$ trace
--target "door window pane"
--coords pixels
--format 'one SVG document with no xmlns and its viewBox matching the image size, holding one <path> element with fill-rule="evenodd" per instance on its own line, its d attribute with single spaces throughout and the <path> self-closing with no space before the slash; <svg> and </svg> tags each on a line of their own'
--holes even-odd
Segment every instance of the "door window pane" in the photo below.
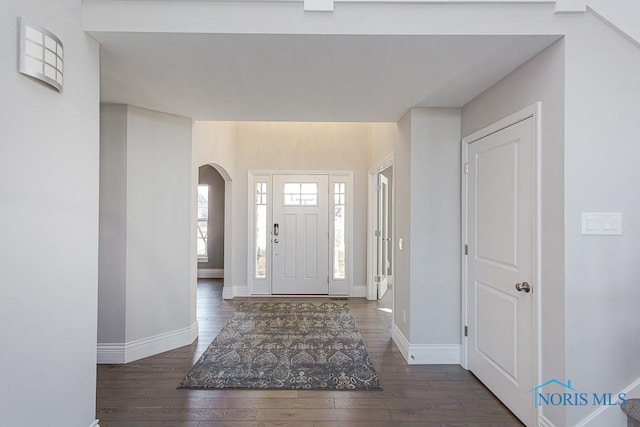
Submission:
<svg viewBox="0 0 640 427">
<path fill-rule="evenodd" d="M 285 206 L 301 206 L 305 205 L 310 206 L 317 206 L 318 202 L 318 183 L 285 183 L 283 189 L 283 198 Z"/>
<path fill-rule="evenodd" d="M 345 210 L 346 188 L 346 183 L 334 183 L 334 233 L 333 262 L 333 279 L 346 279 L 345 266 Z"/>
</svg>

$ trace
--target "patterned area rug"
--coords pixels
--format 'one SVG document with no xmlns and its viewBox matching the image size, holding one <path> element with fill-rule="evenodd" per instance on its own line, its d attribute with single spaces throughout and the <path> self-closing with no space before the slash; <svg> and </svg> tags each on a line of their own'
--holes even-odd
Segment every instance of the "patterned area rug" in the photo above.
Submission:
<svg viewBox="0 0 640 427">
<path fill-rule="evenodd" d="M 315 389 L 338 390 L 382 389 L 377 375 L 353 316 L 346 304 L 325 303 L 318 305 L 307 303 L 298 304 L 278 303 L 242 303 L 234 314 L 184 379 L 178 388 L 218 389 L 231 388 L 254 389 Z"/>
</svg>

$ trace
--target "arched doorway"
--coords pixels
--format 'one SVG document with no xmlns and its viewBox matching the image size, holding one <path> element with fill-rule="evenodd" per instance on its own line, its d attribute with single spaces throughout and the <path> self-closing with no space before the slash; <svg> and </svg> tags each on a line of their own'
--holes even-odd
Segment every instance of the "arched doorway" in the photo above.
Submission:
<svg viewBox="0 0 640 427">
<path fill-rule="evenodd" d="M 224 279 L 224 249 L 225 191 L 225 180 L 217 170 L 209 164 L 198 167 L 198 183 L 197 196 L 198 200 L 196 234 L 196 247 L 198 279 Z"/>
<path fill-rule="evenodd" d="M 233 183 L 230 173 L 222 166 L 213 162 L 198 164 L 195 171 L 196 176 L 195 183 L 196 188 L 198 184 L 198 178 L 200 167 L 204 166 L 208 166 L 214 169 L 221 177 L 224 181 L 224 228 L 222 232 L 223 237 L 223 280 L 224 286 L 223 295 L 225 299 L 233 298 L 232 279 L 232 223 L 233 213 L 232 209 L 233 191 Z M 194 223 L 197 222 L 197 188 L 192 189 L 196 196 L 196 201 L 194 201 Z M 197 242 L 197 224 L 194 224 L 194 229 L 192 247 L 196 248 Z M 194 250 L 193 255 L 192 264 L 197 272 L 197 252 Z M 194 274 L 194 288 L 197 275 L 198 274 Z"/>
</svg>

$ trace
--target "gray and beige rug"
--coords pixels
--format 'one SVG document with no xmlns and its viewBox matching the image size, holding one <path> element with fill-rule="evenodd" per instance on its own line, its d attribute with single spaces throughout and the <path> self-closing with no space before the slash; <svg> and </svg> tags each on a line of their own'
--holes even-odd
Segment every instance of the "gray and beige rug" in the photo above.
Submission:
<svg viewBox="0 0 640 427">
<path fill-rule="evenodd" d="M 182 382 L 179 388 L 216 389 L 234 388 L 249 389 L 310 389 L 345 390 L 382 389 L 378 378 L 353 315 L 346 304 L 324 303 L 319 305 L 308 303 L 295 304 L 281 303 L 242 303 Z"/>
</svg>

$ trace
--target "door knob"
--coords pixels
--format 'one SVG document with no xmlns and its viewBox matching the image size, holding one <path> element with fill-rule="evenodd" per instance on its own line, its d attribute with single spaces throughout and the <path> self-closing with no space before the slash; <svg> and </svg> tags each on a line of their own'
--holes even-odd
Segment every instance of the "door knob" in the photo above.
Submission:
<svg viewBox="0 0 640 427">
<path fill-rule="evenodd" d="M 530 293 L 531 289 L 530 285 L 526 282 L 521 282 L 523 283 L 516 283 L 515 286 L 516 290 L 520 292 Z"/>
<path fill-rule="evenodd" d="M 274 239 L 274 243 L 279 243 L 279 240 L 278 239 Z"/>
</svg>

